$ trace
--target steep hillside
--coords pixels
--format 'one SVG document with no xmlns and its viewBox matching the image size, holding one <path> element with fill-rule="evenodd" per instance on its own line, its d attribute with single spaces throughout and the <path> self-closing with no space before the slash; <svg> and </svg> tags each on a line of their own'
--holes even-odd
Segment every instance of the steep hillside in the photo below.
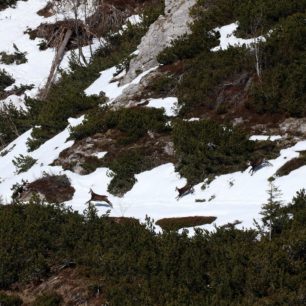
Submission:
<svg viewBox="0 0 306 306">
<path fill-rule="evenodd" d="M 284 200 L 289 201 L 297 190 L 306 187 L 302 178 L 306 172 L 304 153 L 306 149 L 305 129 L 305 2 L 280 3 L 275 6 L 269 1 L 240 2 L 208 1 L 107 1 L 102 5 L 92 0 L 73 7 L 73 2 L 50 3 L 33 0 L 27 0 L 1 11 L 0 73 L 1 121 L 0 193 L 5 202 L 29 200 L 35 192 L 48 201 L 47 195 L 58 188 L 51 181 L 41 188 L 37 187 L 49 177 L 65 176 L 74 192 L 65 198 L 65 203 L 82 212 L 86 207 L 90 189 L 101 195 L 106 195 L 113 206 L 97 201 L 98 212 L 103 214 L 110 209 L 110 217 L 134 217 L 143 221 L 147 214 L 156 220 L 169 217 L 210 216 L 216 218 L 214 224 L 220 225 L 237 220 L 241 221 L 240 227 L 251 227 L 268 196 L 266 192 L 272 180 L 282 191 Z M 181 198 L 175 188 L 190 186 Z M 65 46 L 63 59 L 59 54 L 68 32 L 69 36 Z M 51 66 L 57 66 L 53 75 Z"/>
<path fill-rule="evenodd" d="M 0 0 L 0 305 L 197 305 L 305 305 L 306 142 L 306 1 L 242 0 L 51 0 Z"/>
</svg>

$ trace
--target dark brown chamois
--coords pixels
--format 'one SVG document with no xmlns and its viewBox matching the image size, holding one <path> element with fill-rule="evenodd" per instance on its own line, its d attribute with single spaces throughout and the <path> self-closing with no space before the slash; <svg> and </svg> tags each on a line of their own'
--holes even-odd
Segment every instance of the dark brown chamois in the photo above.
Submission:
<svg viewBox="0 0 306 306">
<path fill-rule="evenodd" d="M 89 193 L 91 194 L 91 198 L 85 203 L 90 203 L 92 201 L 101 201 L 106 203 L 111 207 L 113 208 L 113 206 L 111 202 L 109 201 L 107 196 L 105 195 L 101 195 L 94 193 L 92 189 L 90 189 Z"/>
<path fill-rule="evenodd" d="M 250 168 L 249 173 L 251 173 L 252 176 L 254 173 L 255 172 L 263 167 L 268 166 L 272 166 L 272 164 L 264 158 L 260 158 L 253 160 L 249 161 L 249 166 L 251 166 L 251 170 Z"/>
<path fill-rule="evenodd" d="M 178 200 L 182 197 L 186 195 L 192 193 L 190 194 L 194 193 L 194 189 L 192 185 L 190 184 L 185 185 L 184 187 L 180 188 L 176 187 L 176 192 L 177 190 L 179 194 L 178 195 L 176 198 Z"/>
</svg>

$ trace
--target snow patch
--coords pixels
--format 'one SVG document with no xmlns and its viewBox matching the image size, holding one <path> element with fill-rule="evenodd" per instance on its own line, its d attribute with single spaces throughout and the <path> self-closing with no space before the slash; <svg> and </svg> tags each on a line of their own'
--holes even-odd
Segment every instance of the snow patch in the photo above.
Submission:
<svg viewBox="0 0 306 306">
<path fill-rule="evenodd" d="M 84 91 L 87 96 L 94 95 L 98 95 L 102 92 L 104 92 L 106 97 L 109 99 L 109 103 L 112 103 L 115 99 L 119 97 L 128 86 L 132 85 L 136 85 L 140 83 L 141 79 L 151 72 L 157 69 L 158 67 L 152 68 L 142 73 L 134 79 L 131 83 L 120 86 L 118 79 L 114 81 L 114 75 L 116 75 L 117 70 L 116 66 L 113 67 L 100 72 L 100 77 L 95 81 Z"/>
<path fill-rule="evenodd" d="M 94 153 L 93 156 L 98 157 L 96 158 L 101 159 L 105 157 L 106 156 L 108 152 L 96 152 L 98 153 Z"/>
<path fill-rule="evenodd" d="M 178 105 L 178 99 L 175 97 L 166 97 L 168 98 L 153 99 L 149 99 L 149 103 L 146 105 L 147 107 L 158 108 L 163 108 L 165 112 L 166 115 L 170 117 L 175 116 L 176 116 L 179 110 Z"/>
<path fill-rule="evenodd" d="M 238 22 L 221 27 L 215 28 L 214 31 L 220 33 L 220 45 L 210 50 L 214 52 L 215 52 L 228 49 L 230 47 L 240 47 L 244 45 L 247 47 L 252 47 L 252 45 L 258 43 L 265 40 L 266 39 L 262 36 L 256 37 L 258 38 L 246 39 L 238 38 L 235 36 L 235 32 L 239 26 Z"/>
<path fill-rule="evenodd" d="M 282 139 L 282 136 L 278 135 L 269 135 L 271 136 L 265 135 L 254 135 L 250 137 L 250 140 L 253 141 L 276 141 Z"/>
</svg>

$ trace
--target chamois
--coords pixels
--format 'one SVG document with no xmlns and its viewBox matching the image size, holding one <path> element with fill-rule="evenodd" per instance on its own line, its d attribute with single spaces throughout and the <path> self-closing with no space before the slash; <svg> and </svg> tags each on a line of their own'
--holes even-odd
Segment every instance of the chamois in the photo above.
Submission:
<svg viewBox="0 0 306 306">
<path fill-rule="evenodd" d="M 91 194 L 91 198 L 85 203 L 90 203 L 92 201 L 99 201 L 106 202 L 109 206 L 113 208 L 113 206 L 111 202 L 109 201 L 107 196 L 105 195 L 101 195 L 94 193 L 92 189 L 90 189 L 89 193 Z"/>
<path fill-rule="evenodd" d="M 181 188 L 176 187 L 176 192 L 177 190 L 179 194 L 178 195 L 176 198 L 178 200 L 182 197 L 186 195 L 191 193 L 192 194 L 194 193 L 194 189 L 192 185 L 188 184 L 183 187 Z"/>
<path fill-rule="evenodd" d="M 258 158 L 260 159 L 254 159 L 256 160 L 249 161 L 249 166 L 251 166 L 251 170 L 250 168 L 249 173 L 251 173 L 252 176 L 254 173 L 255 172 L 263 167 L 268 166 L 272 166 L 272 164 L 270 162 L 263 158 Z"/>
</svg>

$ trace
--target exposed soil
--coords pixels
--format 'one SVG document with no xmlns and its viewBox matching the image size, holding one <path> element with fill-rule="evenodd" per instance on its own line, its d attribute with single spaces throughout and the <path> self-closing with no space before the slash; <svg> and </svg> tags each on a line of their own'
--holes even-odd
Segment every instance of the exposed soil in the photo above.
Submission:
<svg viewBox="0 0 306 306">
<path fill-rule="evenodd" d="M 26 201 L 30 199 L 33 194 L 38 194 L 42 196 L 47 202 L 52 203 L 62 203 L 71 200 L 74 194 L 75 190 L 71 185 L 69 179 L 64 175 L 57 176 L 53 175 L 46 175 L 41 178 L 33 182 L 26 185 L 23 192 L 21 192 L 20 199 L 22 201 Z"/>
<path fill-rule="evenodd" d="M 208 216 L 193 216 L 195 217 L 191 217 L 171 218 L 166 218 L 158 220 L 156 223 L 158 225 L 164 230 L 169 231 L 174 230 L 172 231 L 176 231 L 182 228 L 185 228 L 199 226 L 212 223 L 217 219 L 216 217 Z"/>
<path fill-rule="evenodd" d="M 42 280 L 38 283 L 33 283 L 25 285 L 19 283 L 12 286 L 12 290 L 4 291 L 3 292 L 9 295 L 19 296 L 23 301 L 23 306 L 31 305 L 38 296 L 45 294 L 57 294 L 62 297 L 63 301 L 61 305 L 98 306 L 103 305 L 106 301 L 103 295 L 103 291 L 100 285 L 101 281 L 102 280 L 90 279 L 84 276 L 81 268 L 70 268 L 65 264 L 59 264 L 58 266 L 54 266 L 49 278 Z"/>
<path fill-rule="evenodd" d="M 150 132 L 135 142 L 126 145 L 124 142 L 126 135 L 118 130 L 110 130 L 103 134 L 100 133 L 82 140 L 76 141 L 74 145 L 60 153 L 59 158 L 53 162 L 55 166 L 62 166 L 65 170 L 69 170 L 84 175 L 94 171 L 99 167 L 106 166 L 118 156 L 130 150 L 141 150 L 145 156 L 150 157 L 150 163 L 153 168 L 168 162 L 175 162 L 174 151 L 173 144 L 169 135 L 163 135 Z M 100 152 L 107 152 L 106 156 L 102 159 L 98 159 L 95 154 Z"/>
<path fill-rule="evenodd" d="M 40 44 L 40 49 L 43 50 L 49 48 L 58 48 L 63 40 L 65 34 L 68 29 L 71 29 L 73 33 L 66 47 L 67 50 L 75 49 L 79 46 L 85 46 L 89 44 L 92 40 L 93 36 L 87 28 L 81 21 L 77 21 L 70 19 L 69 20 L 59 21 L 53 24 L 43 23 L 34 30 L 28 30 L 27 32 L 30 36 L 31 39 L 41 38 L 45 39 L 45 43 Z"/>
<path fill-rule="evenodd" d="M 38 15 L 46 18 L 50 17 L 54 15 L 53 4 L 50 2 L 48 2 L 44 8 L 40 9 L 37 13 Z"/>
</svg>

